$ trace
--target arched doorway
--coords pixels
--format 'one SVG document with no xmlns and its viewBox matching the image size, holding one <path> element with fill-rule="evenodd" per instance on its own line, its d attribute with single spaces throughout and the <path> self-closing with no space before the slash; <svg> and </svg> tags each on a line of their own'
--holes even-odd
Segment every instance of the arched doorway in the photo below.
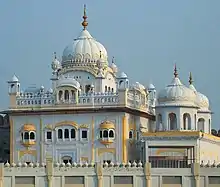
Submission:
<svg viewBox="0 0 220 187">
<path fill-rule="evenodd" d="M 199 118 L 198 121 L 198 131 L 200 131 L 204 132 L 205 128 L 205 119 L 203 118 Z"/>
<path fill-rule="evenodd" d="M 183 116 L 183 130 L 191 130 L 192 126 L 191 128 L 191 118 L 189 113 L 184 113 Z"/>
<path fill-rule="evenodd" d="M 170 118 L 168 118 L 169 120 L 169 124 L 170 130 L 177 130 L 177 118 L 175 113 L 170 113 L 168 117 Z"/>
</svg>

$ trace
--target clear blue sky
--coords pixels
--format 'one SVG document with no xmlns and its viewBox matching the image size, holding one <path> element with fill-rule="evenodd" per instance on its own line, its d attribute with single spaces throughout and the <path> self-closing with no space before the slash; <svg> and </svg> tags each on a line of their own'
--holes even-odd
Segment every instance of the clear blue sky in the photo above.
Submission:
<svg viewBox="0 0 220 187">
<path fill-rule="evenodd" d="M 141 0 L 137 1 L 119 0 L 104 1 L 98 0 L 38 0 L 32 1 L 28 0 L 16 1 L 10 0 L 0 1 L 0 50 L 1 54 L 0 61 L 1 68 L 0 79 L 1 93 L 0 91 L 1 103 L 1 108 L 6 108 L 8 103 L 7 90 L 7 81 L 15 72 L 21 82 L 21 86 L 24 88 L 31 84 L 42 85 L 49 88 L 50 84 L 49 80 L 51 73 L 50 66 L 54 50 L 61 56 L 64 47 L 68 44 L 78 35 L 82 28 L 81 25 L 83 9 L 83 3 L 87 4 L 87 10 L 90 34 L 102 43 L 108 51 L 109 57 L 115 56 L 116 62 L 119 67 L 128 74 L 129 78 L 133 81 L 138 81 L 145 85 L 152 81 L 158 90 L 170 83 L 173 75 L 173 70 L 174 60 L 176 61 L 179 71 L 179 75 L 183 83 L 188 84 L 188 75 L 191 70 L 193 73 L 196 89 L 209 97 L 211 103 L 211 107 L 214 113 L 213 118 L 213 126 L 220 129 L 220 109 L 219 111 L 220 100 L 219 94 L 220 88 L 219 79 L 220 57 L 220 0 Z"/>
</svg>

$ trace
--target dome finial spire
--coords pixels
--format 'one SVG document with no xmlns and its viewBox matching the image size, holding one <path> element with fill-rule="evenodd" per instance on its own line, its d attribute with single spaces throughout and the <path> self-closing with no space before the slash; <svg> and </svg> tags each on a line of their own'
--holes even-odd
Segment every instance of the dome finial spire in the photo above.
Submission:
<svg viewBox="0 0 220 187">
<path fill-rule="evenodd" d="M 57 59 L 56 52 L 54 52 L 54 59 Z"/>
<path fill-rule="evenodd" d="M 84 12 L 82 26 L 85 28 L 82 30 L 86 30 L 86 28 L 88 25 L 86 11 L 86 5 L 84 5 Z"/>
<path fill-rule="evenodd" d="M 193 83 L 192 72 L 190 72 L 189 79 L 189 84 L 191 85 Z"/>
<path fill-rule="evenodd" d="M 112 58 L 112 62 L 114 65 L 115 62 L 114 55 Z"/>
<path fill-rule="evenodd" d="M 175 62 L 174 70 L 174 74 L 175 78 L 178 76 L 177 67 L 176 68 L 176 64 Z"/>
</svg>

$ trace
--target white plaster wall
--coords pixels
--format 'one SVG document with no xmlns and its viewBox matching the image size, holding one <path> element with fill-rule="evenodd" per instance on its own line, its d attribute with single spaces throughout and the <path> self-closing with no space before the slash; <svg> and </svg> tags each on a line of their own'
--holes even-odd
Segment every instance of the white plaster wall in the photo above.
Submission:
<svg viewBox="0 0 220 187">
<path fill-rule="evenodd" d="M 52 187 L 63 187 L 65 183 L 65 176 L 85 176 L 85 187 L 98 187 L 97 178 L 98 178 L 95 172 L 95 168 L 60 168 L 59 171 L 56 168 L 52 177 Z M 162 176 L 182 176 L 182 187 L 195 187 L 195 178 L 192 173 L 192 168 L 151 168 L 151 177 L 150 175 L 151 183 L 150 181 L 152 187 L 162 187 Z M 3 187 L 15 187 L 15 176 L 35 176 L 35 182 L 36 186 L 48 187 L 48 181 L 46 172 L 46 168 L 29 168 L 28 171 L 24 167 L 24 170 L 20 168 L 5 168 L 4 170 Z M 133 176 L 133 187 L 146 187 L 146 177 L 142 168 L 131 169 L 131 170 L 120 168 L 103 168 L 103 182 L 102 180 L 103 187 L 114 187 L 114 176 Z M 220 170 L 219 168 L 200 168 L 199 175 L 200 173 L 200 187 L 209 187 L 208 180 L 208 176 L 219 176 Z M 121 186 L 125 187 L 127 186 L 122 184 Z M 172 184 L 169 186 L 173 186 Z"/>
<path fill-rule="evenodd" d="M 200 148 L 200 161 L 202 161 L 203 160 L 206 165 L 208 161 L 211 161 L 212 164 L 214 160 L 215 161 L 218 163 L 220 160 L 220 143 L 213 143 L 206 141 L 208 140 L 202 139 L 200 141 L 199 139 L 198 145 Z"/>
<path fill-rule="evenodd" d="M 82 89 L 84 89 L 86 84 L 87 85 L 95 84 L 95 78 L 91 73 L 84 71 L 70 71 L 72 72 L 68 72 L 64 74 L 64 76 L 67 75 L 69 75 L 73 77 L 79 82 L 82 87 Z"/>
<path fill-rule="evenodd" d="M 111 88 L 110 91 L 111 91 L 112 87 L 115 93 L 116 91 L 116 83 L 115 79 L 112 74 L 108 72 L 106 75 L 105 79 L 102 79 L 102 86 L 100 91 L 98 92 L 105 92 L 105 86 L 106 86 Z"/>
<path fill-rule="evenodd" d="M 112 121 L 115 125 L 115 131 L 116 133 L 115 138 L 115 142 L 108 147 L 116 149 L 116 160 L 120 162 L 122 159 L 122 118 L 125 113 L 95 113 L 93 114 L 76 114 L 44 115 L 38 116 L 40 115 L 28 116 L 13 116 L 14 126 L 14 135 L 13 133 L 14 139 L 14 162 L 19 162 L 18 151 L 27 149 L 20 143 L 21 139 L 20 130 L 25 123 L 31 123 L 35 125 L 37 131 L 36 134 L 36 144 L 29 149 L 35 150 L 39 150 L 37 152 L 37 157 L 35 161 L 40 161 L 40 144 L 43 143 L 43 158 L 46 158 L 46 155 L 52 155 L 56 161 L 60 161 L 61 154 L 75 154 L 76 160 L 74 161 L 79 162 L 81 157 L 88 157 L 91 162 L 92 144 L 92 131 L 91 127 L 92 123 L 92 117 L 94 118 L 95 128 L 94 136 L 95 140 L 94 144 L 96 151 L 98 147 L 99 148 L 107 148 L 99 142 L 99 126 L 103 121 L 108 120 Z M 57 142 L 55 136 L 56 138 L 56 134 L 53 130 L 53 139 L 52 143 L 45 143 L 45 131 L 40 132 L 40 119 L 42 119 L 43 129 L 46 125 L 50 124 L 54 126 L 57 123 L 63 121 L 73 121 L 79 124 L 87 124 L 89 127 L 89 131 L 88 136 L 89 140 L 84 142 L 80 141 L 79 134 L 76 141 L 72 141 L 64 142 L 66 141 Z M 98 158 L 97 151 L 95 153 L 95 160 L 99 160 Z M 43 142 L 40 142 L 41 135 L 43 139 Z"/>
</svg>

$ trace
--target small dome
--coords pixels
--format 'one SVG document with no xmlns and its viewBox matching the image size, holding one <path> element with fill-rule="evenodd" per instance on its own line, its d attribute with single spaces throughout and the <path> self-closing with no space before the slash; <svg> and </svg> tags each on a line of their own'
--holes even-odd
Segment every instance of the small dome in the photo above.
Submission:
<svg viewBox="0 0 220 187">
<path fill-rule="evenodd" d="M 15 75 L 14 74 L 10 81 L 7 82 L 19 82 L 18 77 Z"/>
<path fill-rule="evenodd" d="M 203 108 L 208 109 L 209 107 L 209 102 L 208 98 L 204 95 L 198 92 L 197 93 L 198 104 L 201 109 L 205 109 Z"/>
<path fill-rule="evenodd" d="M 115 127 L 114 123 L 113 123 L 110 121 L 105 121 L 101 123 L 100 126 L 101 129 L 114 129 Z"/>
<path fill-rule="evenodd" d="M 52 69 L 55 70 L 59 69 L 60 68 L 60 64 L 59 60 L 55 59 L 54 59 L 51 65 Z"/>
<path fill-rule="evenodd" d="M 148 89 L 149 90 L 155 90 L 155 86 L 153 84 L 149 84 Z"/>
<path fill-rule="evenodd" d="M 114 73 L 117 73 L 118 72 L 118 68 L 114 61 L 114 57 L 113 56 L 112 61 L 111 66 L 110 66 Z"/>
<path fill-rule="evenodd" d="M 165 88 L 161 91 L 159 92 L 158 97 L 158 101 L 159 103 L 170 102 L 180 102 L 183 104 L 182 102 L 191 102 L 191 104 L 194 104 L 196 97 L 196 93 L 195 95 L 194 91 L 182 84 L 178 77 L 174 77 L 174 78 L 170 84 Z"/>
<path fill-rule="evenodd" d="M 107 64 L 107 52 L 104 46 L 93 38 L 87 30 L 83 30 L 79 36 L 78 38 L 74 39 L 74 41 L 64 49 L 62 59 L 63 61 L 75 59 L 83 60 L 88 59 L 97 61 L 100 57 L 100 50 L 101 52 L 101 57 Z"/>
<path fill-rule="evenodd" d="M 189 88 L 195 92 L 196 96 L 196 103 L 200 109 L 209 109 L 209 101 L 207 97 L 201 93 L 197 91 L 193 84 L 192 74 L 190 71 L 189 84 Z"/>
<path fill-rule="evenodd" d="M 126 79 L 127 77 L 127 75 L 123 72 L 121 72 L 118 77 L 118 78 L 122 78 Z"/>
<path fill-rule="evenodd" d="M 36 129 L 34 125 L 32 124 L 24 124 L 22 129 L 24 130 L 22 131 L 36 131 Z"/>
<path fill-rule="evenodd" d="M 61 76 L 59 80 L 57 82 L 57 87 L 67 86 L 71 87 L 75 87 L 74 88 L 79 90 L 80 88 L 80 83 L 77 81 L 72 77 L 66 76 L 68 77 L 62 76 Z"/>
</svg>

